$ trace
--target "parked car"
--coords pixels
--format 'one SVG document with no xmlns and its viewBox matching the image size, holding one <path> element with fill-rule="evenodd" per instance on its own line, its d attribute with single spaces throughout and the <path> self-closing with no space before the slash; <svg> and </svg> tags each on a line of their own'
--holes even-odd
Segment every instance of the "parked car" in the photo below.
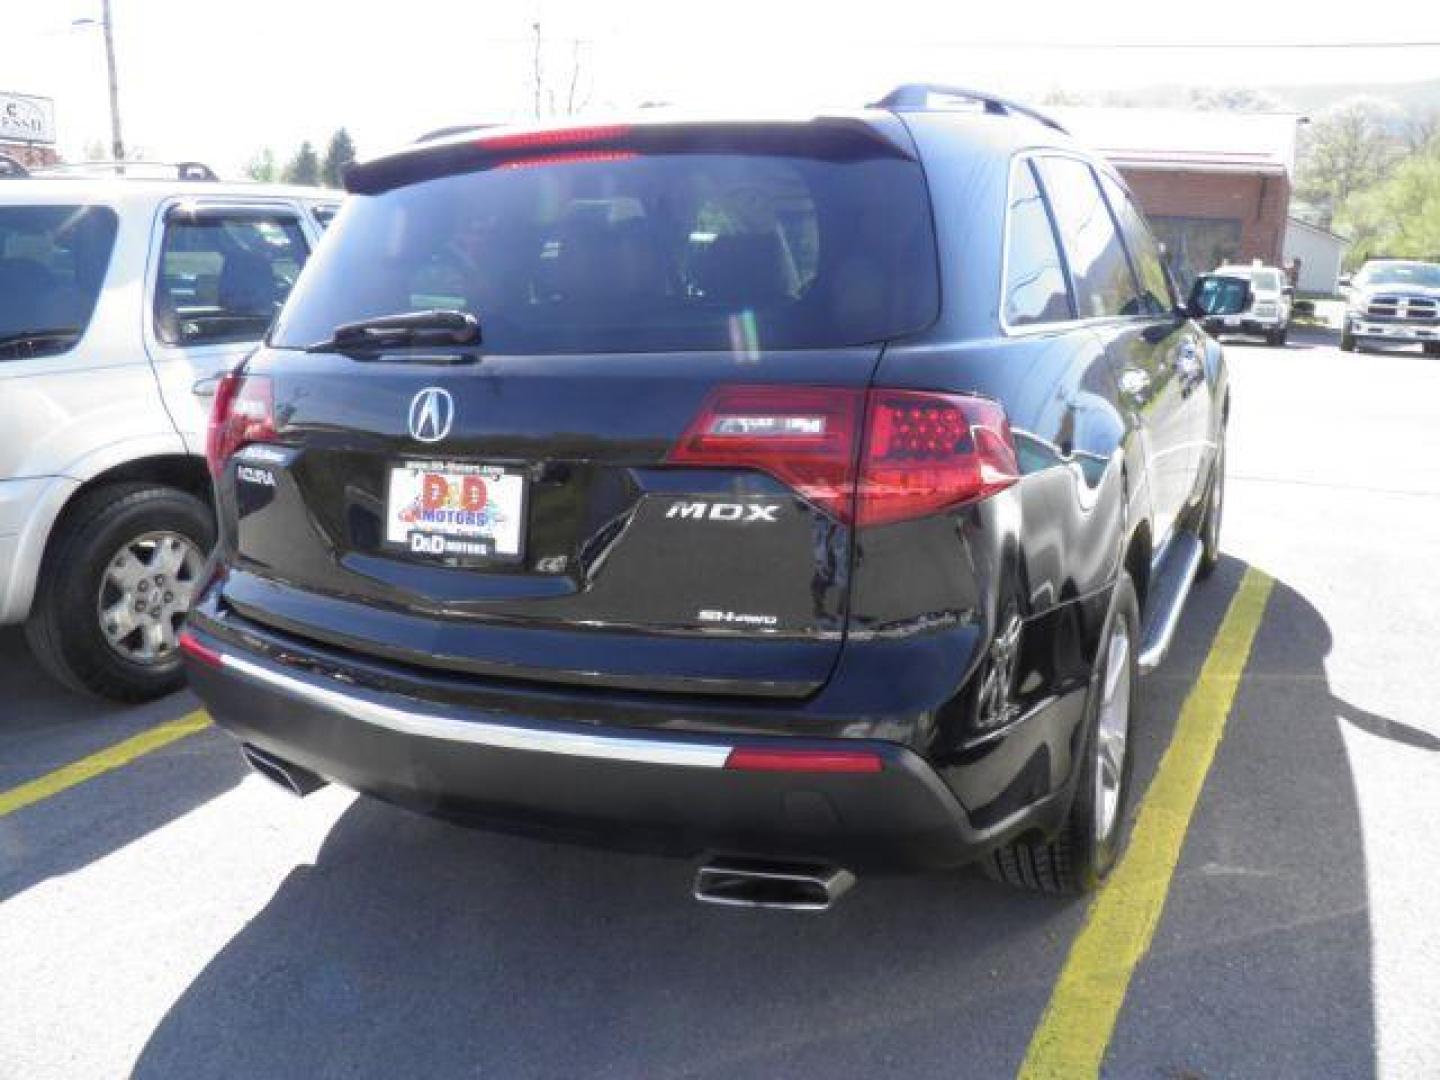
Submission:
<svg viewBox="0 0 1440 1080">
<path fill-rule="evenodd" d="M 502 828 L 705 855 L 696 895 L 720 902 L 823 908 L 866 866 L 951 866 L 981 858 L 1002 879 L 1047 892 L 1091 888 L 1111 869 L 1124 831 L 1137 675 L 1161 662 L 1192 580 L 1218 560 L 1229 389 L 1221 349 L 1192 319 L 1243 311 L 1250 287 L 1236 280 L 1207 308 L 1178 301 L 1150 230 L 1116 172 L 1040 114 L 990 96 L 910 85 L 865 111 L 793 120 L 702 120 L 652 110 L 632 122 L 458 133 L 353 167 L 348 203 L 267 340 L 217 394 L 209 447 L 220 509 L 217 559 L 181 639 L 194 689 L 260 772 L 302 794 L 331 780 L 430 813 Z"/>
<path fill-rule="evenodd" d="M 1350 280 L 1342 279 L 1347 302 L 1340 347 L 1347 352 L 1369 345 L 1400 345 L 1421 344 L 1426 355 L 1440 355 L 1440 264 L 1415 260 L 1371 259 Z"/>
<path fill-rule="evenodd" d="M 1261 336 L 1269 346 L 1282 346 L 1286 344 L 1293 311 L 1294 292 L 1284 269 L 1256 263 L 1249 265 L 1223 265 L 1213 272 L 1215 276 L 1248 280 L 1251 287 L 1252 299 L 1250 306 L 1238 315 L 1225 316 L 1212 320 L 1210 328 L 1217 333 Z"/>
<path fill-rule="evenodd" d="M 0 625 L 24 622 L 33 654 L 52 675 L 72 688 L 125 701 L 148 699 L 182 684 L 175 637 L 213 539 L 211 484 L 202 453 L 209 404 L 221 376 L 261 339 L 321 233 L 316 214 L 339 200 L 311 189 L 220 183 L 201 165 L 158 167 L 126 162 L 124 172 L 103 166 L 20 175 L 17 169 L 0 181 Z"/>
</svg>

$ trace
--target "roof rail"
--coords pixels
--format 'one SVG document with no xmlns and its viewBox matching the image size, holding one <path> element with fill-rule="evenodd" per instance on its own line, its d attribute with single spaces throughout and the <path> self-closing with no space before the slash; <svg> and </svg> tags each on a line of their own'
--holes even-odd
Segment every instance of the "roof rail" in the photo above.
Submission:
<svg viewBox="0 0 1440 1080">
<path fill-rule="evenodd" d="M 204 163 L 192 161 L 170 162 L 101 160 L 59 164 L 32 171 L 32 175 L 42 175 L 98 173 L 108 173 L 120 176 L 128 176 L 132 174 L 146 174 L 144 178 L 155 178 L 155 172 L 167 173 L 182 181 L 217 182 L 220 177 Z"/>
<path fill-rule="evenodd" d="M 945 98 L 972 102 L 982 107 L 985 112 L 998 115 L 1023 116 L 1036 121 L 1063 134 L 1070 134 L 1058 121 L 1038 110 L 988 92 L 947 85 L 923 83 L 912 83 L 899 86 L 870 107 L 898 112 L 920 112 L 932 110 L 931 98 Z"/>
<path fill-rule="evenodd" d="M 4 154 L 0 154 L 0 177 L 25 177 L 31 174 L 24 164 L 15 158 Z"/>
<path fill-rule="evenodd" d="M 429 131 L 416 138 L 415 143 L 425 143 L 440 140 L 465 133 L 479 131 L 500 125 L 493 122 L 486 122 L 482 123 L 475 123 L 452 125 Z"/>
</svg>

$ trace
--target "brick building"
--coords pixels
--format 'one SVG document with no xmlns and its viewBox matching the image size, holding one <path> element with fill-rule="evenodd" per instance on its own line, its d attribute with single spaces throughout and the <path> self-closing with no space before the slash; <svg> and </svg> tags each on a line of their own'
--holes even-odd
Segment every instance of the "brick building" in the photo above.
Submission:
<svg viewBox="0 0 1440 1080">
<path fill-rule="evenodd" d="M 1176 279 L 1186 287 L 1195 275 L 1227 262 L 1248 262 L 1257 259 L 1272 265 L 1281 265 L 1294 171 L 1298 115 L 1117 108 L 1067 108 L 1051 110 L 1079 140 L 1103 154 L 1125 177 L 1163 244 Z"/>
</svg>

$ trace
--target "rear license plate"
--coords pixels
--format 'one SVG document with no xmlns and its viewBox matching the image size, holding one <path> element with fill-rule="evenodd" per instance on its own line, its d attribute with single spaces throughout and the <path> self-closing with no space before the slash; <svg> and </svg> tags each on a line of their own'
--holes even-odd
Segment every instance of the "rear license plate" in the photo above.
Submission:
<svg viewBox="0 0 1440 1080">
<path fill-rule="evenodd" d="M 389 546 L 420 556 L 517 563 L 523 556 L 526 480 L 520 469 L 495 465 L 438 461 L 434 462 L 407 462 L 391 468 L 386 503 L 386 541 Z"/>
<path fill-rule="evenodd" d="M 1243 317 L 1236 315 L 1232 315 L 1223 317 L 1223 325 L 1228 328 L 1232 328 L 1241 326 L 1243 322 Z"/>
</svg>

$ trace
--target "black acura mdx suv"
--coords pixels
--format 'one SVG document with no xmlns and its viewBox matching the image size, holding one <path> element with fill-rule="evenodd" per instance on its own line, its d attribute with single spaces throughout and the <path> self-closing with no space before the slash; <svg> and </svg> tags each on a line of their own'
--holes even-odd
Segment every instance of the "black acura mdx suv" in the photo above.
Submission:
<svg viewBox="0 0 1440 1080">
<path fill-rule="evenodd" d="M 863 868 L 948 867 L 982 859 L 998 877 L 1047 892 L 1090 888 L 1112 867 L 1124 827 L 1137 676 L 1161 659 L 1191 583 L 1217 560 L 1228 392 L 1220 348 L 1192 319 L 1244 308 L 1245 283 L 1213 281 L 1181 304 L 1150 232 L 1119 177 L 1041 114 L 985 94 L 910 85 L 864 111 L 785 118 L 700 118 L 651 109 L 627 123 L 460 131 L 350 168 L 346 203 L 264 345 L 222 384 L 208 446 L 220 506 L 217 558 L 182 642 L 194 688 L 260 772 L 303 794 L 330 780 L 423 811 L 498 828 L 704 857 L 696 895 L 723 902 L 823 908 Z"/>
</svg>

